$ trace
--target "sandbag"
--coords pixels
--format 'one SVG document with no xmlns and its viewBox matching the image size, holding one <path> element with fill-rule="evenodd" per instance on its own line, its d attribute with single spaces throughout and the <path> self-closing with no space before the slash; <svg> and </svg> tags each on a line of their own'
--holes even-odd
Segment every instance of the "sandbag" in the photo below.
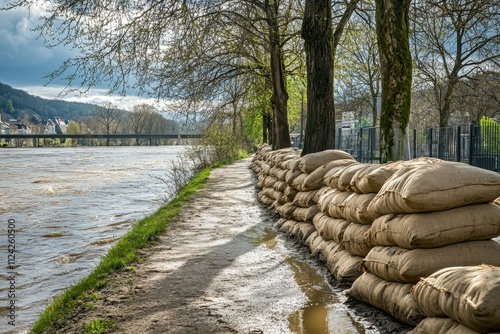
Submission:
<svg viewBox="0 0 500 334">
<path fill-rule="evenodd" d="M 278 229 L 288 220 L 285 218 L 280 218 L 274 225 L 275 228 Z"/>
<path fill-rule="evenodd" d="M 338 189 L 342 191 L 351 191 L 350 186 L 353 176 L 359 171 L 364 169 L 371 166 L 370 165 L 357 163 L 359 164 L 355 164 L 345 167 L 347 168 L 344 168 L 338 179 Z"/>
<path fill-rule="evenodd" d="M 290 184 L 291 186 L 299 191 L 305 191 L 303 187 L 304 180 L 310 175 L 303 173 L 302 173 L 293 180 Z"/>
<path fill-rule="evenodd" d="M 313 224 L 305 222 L 302 222 L 298 221 L 293 227 L 290 234 L 294 237 L 303 242 L 314 232 L 316 231 L 316 230 Z"/>
<path fill-rule="evenodd" d="M 500 174 L 462 163 L 441 161 L 440 163 L 422 164 L 417 167 L 400 170 L 387 181 L 370 204 L 368 210 L 375 218 L 385 214 L 398 213 L 408 213 L 438 211 L 446 210 L 467 205 L 490 202 L 500 195 Z"/>
<path fill-rule="evenodd" d="M 303 174 L 299 169 L 295 170 L 289 169 L 286 173 L 285 178 L 285 182 L 290 185 L 297 177 Z"/>
<path fill-rule="evenodd" d="M 324 214 L 328 214 L 329 208 L 330 203 L 332 198 L 337 195 L 340 191 L 336 189 L 331 189 L 330 187 L 330 189 L 326 191 L 321 195 L 319 197 L 319 201 L 318 199 L 317 203 L 320 209 Z"/>
<path fill-rule="evenodd" d="M 312 206 L 308 208 L 303 208 L 299 207 L 293 211 L 293 219 L 304 222 L 310 222 L 312 225 L 313 218 L 320 212 L 319 208 L 315 205 Z"/>
<path fill-rule="evenodd" d="M 323 187 L 316 191 L 314 197 L 313 196 L 313 201 L 318 204 L 320 196 L 324 194 L 330 190 L 331 188 L 327 186 L 323 186 Z"/>
<path fill-rule="evenodd" d="M 340 244 L 343 240 L 344 233 L 346 228 L 352 223 L 344 219 L 338 218 L 332 218 L 328 216 L 323 213 L 318 213 L 313 219 L 313 223 L 318 231 L 322 238 L 327 241 L 332 240 Z"/>
<path fill-rule="evenodd" d="M 393 281 L 405 283 L 416 283 L 422 277 L 426 277 L 439 270 L 447 267 L 460 266 L 471 266 L 485 264 L 500 266 L 500 243 L 493 240 L 475 241 L 466 242 L 430 249 L 415 249 L 411 250 L 395 246 L 389 247 L 377 246 L 371 249 L 363 261 L 363 265 L 367 270 L 388 281 Z"/>
<path fill-rule="evenodd" d="M 406 334 L 481 334 L 449 318 L 426 318 L 419 323 L 414 329 Z"/>
<path fill-rule="evenodd" d="M 295 197 L 298 192 L 299 191 L 295 189 L 288 185 L 284 192 L 284 198 L 286 202 L 293 202 L 293 201 Z"/>
<path fill-rule="evenodd" d="M 403 214 L 392 214 L 381 216 L 374 221 L 368 235 L 370 242 L 375 246 L 384 246 L 397 245 L 406 248 L 433 248 L 465 241 L 484 240 L 500 236 L 500 206 L 492 204 L 476 204 L 443 211 L 425 213 Z"/>
<path fill-rule="evenodd" d="M 339 282 L 348 282 L 352 283 L 362 274 L 361 267 L 362 262 L 363 258 L 358 256 L 352 255 L 348 252 L 340 245 L 335 245 L 326 255 L 326 261 L 327 267 L 329 271 L 335 279 Z"/>
<path fill-rule="evenodd" d="M 312 256 L 317 256 L 321 253 L 323 253 L 323 251 L 326 245 L 326 242 L 315 232 L 313 232 L 309 237 L 314 236 L 312 240 L 310 241 L 309 246 L 311 253 Z"/>
<path fill-rule="evenodd" d="M 315 170 L 322 165 L 331 161 L 344 159 L 348 159 L 355 160 L 350 154 L 344 151 L 338 150 L 324 150 L 326 151 L 317 152 L 308 154 L 300 158 L 299 168 L 302 172 L 310 174 Z"/>
<path fill-rule="evenodd" d="M 344 199 L 341 205 L 341 211 L 337 211 L 347 220 L 361 224 L 371 224 L 374 219 L 367 210 L 368 206 L 376 195 L 377 194 L 372 193 L 368 194 L 360 194 L 351 192 L 349 196 Z M 340 197 L 335 197 L 337 198 L 332 199 L 333 201 L 340 200 Z"/>
<path fill-rule="evenodd" d="M 344 209 L 344 203 L 345 199 L 354 194 L 353 192 L 343 191 L 338 191 L 335 196 L 333 196 L 328 204 L 328 214 L 330 217 L 337 218 L 345 218 Z"/>
<path fill-rule="evenodd" d="M 264 187 L 266 187 L 273 188 L 275 183 L 279 180 L 275 177 L 270 175 L 264 179 Z"/>
<path fill-rule="evenodd" d="M 316 205 L 316 201 L 315 203 L 314 198 L 316 191 L 299 191 L 294 198 L 293 203 L 295 205 L 303 208 L 307 208 L 313 205 Z"/>
<path fill-rule="evenodd" d="M 280 226 L 279 231 L 280 231 L 290 236 L 294 227 L 298 222 L 294 220 L 290 219 L 288 219 Z"/>
<path fill-rule="evenodd" d="M 352 176 L 351 181 L 348 189 L 357 193 L 374 193 L 378 192 L 383 184 L 390 176 L 386 177 L 377 189 L 377 187 L 370 187 L 373 182 L 368 182 L 368 180 L 371 181 L 373 177 L 369 177 L 376 171 L 383 167 L 379 164 L 370 164 L 359 170 Z M 365 186 L 365 183 L 368 183 L 368 186 Z"/>
<path fill-rule="evenodd" d="M 324 185 L 328 186 L 334 189 L 338 189 L 339 179 L 343 172 L 348 166 L 344 166 L 341 166 L 333 168 L 328 172 L 326 173 L 323 179 L 323 181 Z M 355 163 L 350 165 L 349 166 L 353 166 L 359 163 Z"/>
<path fill-rule="evenodd" d="M 480 332 L 491 332 L 500 331 L 500 267 L 481 265 L 482 266 L 458 267 L 450 267 L 438 271 L 428 277 L 421 279 L 414 288 L 413 294 L 417 302 L 429 317 L 441 317 L 446 316 L 468 327 Z"/>
<path fill-rule="evenodd" d="M 365 233 L 370 229 L 370 225 L 359 224 L 355 223 L 350 223 L 347 227 L 344 232 L 341 244 L 350 254 L 364 257 L 368 254 L 372 247 L 372 246 L 366 238 Z"/>
<path fill-rule="evenodd" d="M 324 186 L 323 179 L 324 177 L 331 169 L 342 166 L 347 166 L 356 163 L 356 161 L 352 159 L 343 159 L 331 161 L 319 167 L 311 173 L 309 175 L 303 182 L 302 187 L 305 191 L 315 190 L 319 189 Z"/>
<path fill-rule="evenodd" d="M 283 193 L 286 189 L 288 185 L 286 182 L 277 180 L 275 184 L 274 183 L 273 189 L 279 192 Z"/>
<path fill-rule="evenodd" d="M 291 203 L 287 203 L 276 209 L 278 213 L 282 218 L 292 219 L 293 215 L 293 213 L 298 207 L 294 205 Z"/>
<path fill-rule="evenodd" d="M 413 284 L 405 284 L 392 282 L 388 282 L 377 276 L 371 273 L 365 272 L 354 282 L 351 288 L 347 291 L 347 295 L 360 301 L 369 304 L 386 312 L 405 324 L 415 326 L 426 317 L 422 309 L 415 301 L 411 291 Z"/>
</svg>

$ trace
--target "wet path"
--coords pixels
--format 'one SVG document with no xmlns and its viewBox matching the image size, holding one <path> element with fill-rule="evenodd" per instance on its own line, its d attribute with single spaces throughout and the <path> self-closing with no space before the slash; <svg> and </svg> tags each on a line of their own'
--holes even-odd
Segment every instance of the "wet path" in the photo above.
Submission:
<svg viewBox="0 0 500 334">
<path fill-rule="evenodd" d="M 115 276 L 100 295 L 92 310 L 82 313 L 61 331 L 71 333 L 80 331 L 85 323 L 97 318 L 106 318 L 118 324 L 115 333 L 289 333 L 312 334 L 335 333 L 383 333 L 380 329 L 353 313 L 344 302 L 343 290 L 330 287 L 325 270 L 311 259 L 307 251 L 282 235 L 275 232 L 273 224 L 278 219 L 256 201 L 255 177 L 249 167 L 249 158 L 231 165 L 214 170 L 204 190 L 192 198 L 182 210 L 178 221 L 171 224 L 168 231 L 162 238 L 154 253 L 143 263 L 136 266 L 131 271 Z"/>
</svg>

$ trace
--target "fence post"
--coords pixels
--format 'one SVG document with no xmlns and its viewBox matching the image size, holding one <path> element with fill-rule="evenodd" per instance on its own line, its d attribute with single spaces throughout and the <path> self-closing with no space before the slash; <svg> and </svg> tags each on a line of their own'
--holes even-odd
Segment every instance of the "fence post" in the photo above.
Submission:
<svg viewBox="0 0 500 334">
<path fill-rule="evenodd" d="M 428 145 L 429 157 L 433 157 L 432 151 L 433 133 L 433 128 L 429 128 L 428 131 Z"/>
<path fill-rule="evenodd" d="M 461 126 L 458 126 L 457 129 L 457 134 L 456 157 L 457 162 L 461 162 Z"/>
<path fill-rule="evenodd" d="M 469 164 L 472 165 L 473 165 L 474 162 L 473 159 L 475 152 L 475 147 L 474 147 L 476 142 L 475 137 L 475 128 L 474 124 L 471 124 L 470 127 L 470 132 L 469 139 L 470 137 L 469 148 Z"/>
<path fill-rule="evenodd" d="M 363 128 L 359 128 L 358 131 L 358 135 L 359 139 L 358 144 L 359 145 L 358 150 L 358 161 L 361 162 L 365 162 L 363 161 L 362 152 L 362 144 L 363 132 Z"/>
<path fill-rule="evenodd" d="M 413 159 L 416 159 L 417 157 L 417 147 L 416 143 L 417 131 L 415 128 L 413 131 Z"/>
</svg>

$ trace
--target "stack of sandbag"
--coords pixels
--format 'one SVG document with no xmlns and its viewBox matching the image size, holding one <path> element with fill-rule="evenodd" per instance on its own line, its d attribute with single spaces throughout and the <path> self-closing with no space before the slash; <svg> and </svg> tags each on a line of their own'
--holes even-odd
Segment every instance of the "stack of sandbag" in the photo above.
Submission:
<svg viewBox="0 0 500 334">
<path fill-rule="evenodd" d="M 297 159 L 299 156 L 296 150 L 290 148 L 272 151 L 265 147 L 261 150 L 262 154 L 256 154 L 254 157 L 255 161 L 260 161 L 259 159 L 262 159 L 259 166 L 260 171 L 258 178 L 257 187 L 262 190 L 258 193 L 258 198 L 261 203 L 268 205 L 276 205 L 276 202 L 281 202 L 287 185 L 285 181 L 286 171 L 287 173 L 286 163 L 291 160 Z"/>
<path fill-rule="evenodd" d="M 324 191 L 319 197 L 318 204 L 322 212 L 316 216 L 313 222 L 320 235 L 327 243 L 325 250 L 325 256 L 328 269 L 336 280 L 341 281 L 353 282 L 362 274 L 361 267 L 363 257 L 367 255 L 372 246 L 364 236 L 370 228 L 373 218 L 368 211 L 368 205 L 377 194 L 373 192 L 364 193 L 357 188 L 352 187 L 355 176 L 381 167 L 377 165 L 355 163 L 344 166 L 339 166 L 330 170 L 323 178 L 323 182 L 329 189 Z"/>
<path fill-rule="evenodd" d="M 258 146 L 254 155 L 251 162 L 250 167 L 257 175 L 260 175 L 262 171 L 263 167 L 265 163 L 264 159 L 266 153 L 271 151 L 272 149 L 270 145 L 268 144 L 262 144 Z"/>
<path fill-rule="evenodd" d="M 438 271 L 427 277 L 420 280 L 412 290 L 416 301 L 424 311 L 428 318 L 424 319 L 410 334 L 420 334 L 449 333 L 467 334 L 500 332 L 500 267 L 485 265 L 478 266 L 450 267 Z"/>
<path fill-rule="evenodd" d="M 345 152 L 337 150 L 327 150 L 320 152 L 306 155 L 294 161 L 289 164 L 286 179 L 288 185 L 284 193 L 284 203 L 277 210 L 281 217 L 289 219 L 280 226 L 280 230 L 305 242 L 311 248 L 311 252 L 315 255 L 323 248 L 318 246 L 323 243 L 317 238 L 317 234 L 313 222 L 313 218 L 319 213 L 319 209 L 317 205 L 317 195 L 322 192 L 323 184 L 322 180 L 324 175 L 334 166 L 354 163 L 355 161 L 352 156 Z M 314 243 L 308 238 L 311 236 L 317 239 Z"/>
<path fill-rule="evenodd" d="M 417 325 L 425 316 L 422 309 L 415 301 L 411 292 L 413 286 L 421 277 L 425 277 L 444 267 L 478 265 L 484 263 L 500 266 L 500 244 L 489 238 L 499 235 L 500 215 L 500 207 L 488 203 L 500 195 L 500 175 L 495 173 L 460 163 L 436 161 L 429 163 L 410 164 L 394 173 L 381 188 L 369 205 L 368 211 L 375 219 L 366 235 L 369 243 L 374 245 L 363 261 L 364 274 L 356 281 L 348 292 L 350 296 L 384 310 L 406 324 Z M 386 295 L 389 290 L 396 298 L 390 298 Z M 384 291 L 384 300 L 378 295 L 379 291 Z"/>
</svg>

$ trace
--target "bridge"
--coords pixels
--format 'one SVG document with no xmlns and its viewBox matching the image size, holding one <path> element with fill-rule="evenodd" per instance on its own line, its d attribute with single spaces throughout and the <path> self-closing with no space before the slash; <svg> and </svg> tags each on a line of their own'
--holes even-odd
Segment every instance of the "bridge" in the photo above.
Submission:
<svg viewBox="0 0 500 334">
<path fill-rule="evenodd" d="M 37 147 L 40 139 L 86 139 L 91 141 L 94 139 L 106 139 L 108 146 L 111 139 L 145 139 L 149 141 L 149 145 L 153 145 L 154 140 L 156 142 L 160 139 L 191 139 L 200 138 L 201 134 L 37 134 L 33 133 L 31 134 L 0 134 L 0 139 L 12 140 L 13 139 L 19 140 L 32 139 L 34 147 Z"/>
</svg>

